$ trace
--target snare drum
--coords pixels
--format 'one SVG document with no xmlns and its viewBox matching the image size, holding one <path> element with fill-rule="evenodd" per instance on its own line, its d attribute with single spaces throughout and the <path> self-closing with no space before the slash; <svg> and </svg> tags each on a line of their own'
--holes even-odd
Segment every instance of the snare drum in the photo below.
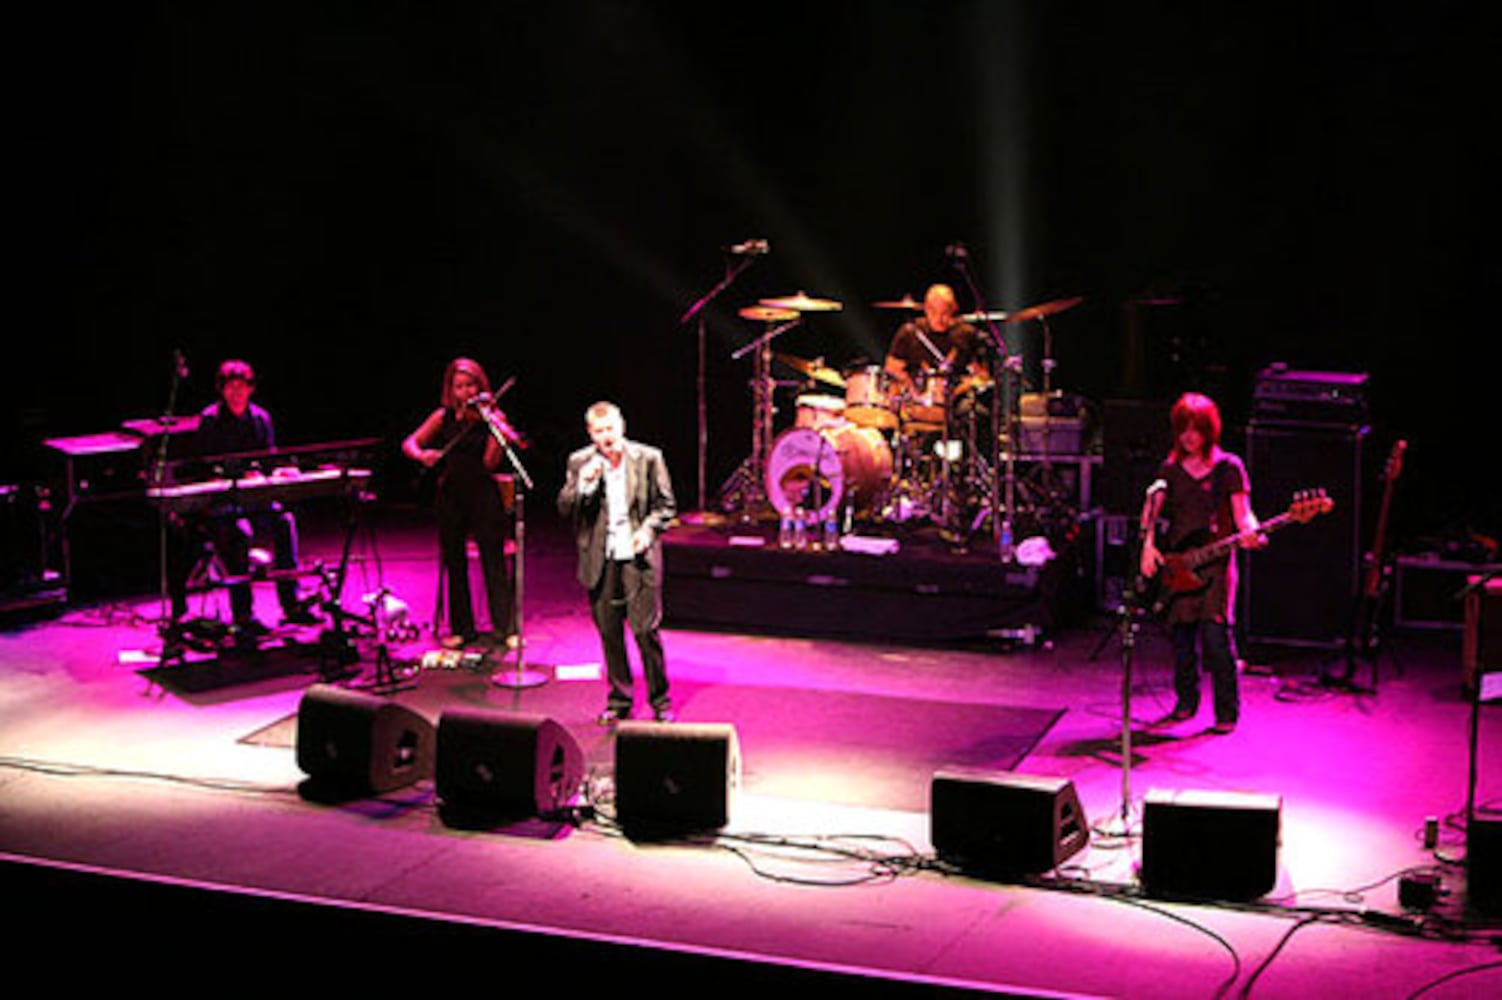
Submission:
<svg viewBox="0 0 1502 1000">
<path fill-rule="evenodd" d="M 842 398 L 829 395 L 813 393 L 797 396 L 794 427 L 817 430 L 840 425 L 845 423 L 846 403 Z"/>
<path fill-rule="evenodd" d="M 931 375 L 913 387 L 903 398 L 900 410 L 903 423 L 913 430 L 943 429 L 946 419 L 946 399 L 945 384 L 942 378 L 936 375 Z"/>
<path fill-rule="evenodd" d="M 886 429 L 896 428 L 898 422 L 898 414 L 889 392 L 889 375 L 878 365 L 865 365 L 849 369 L 844 373 L 846 390 L 845 399 L 845 418 L 859 426 Z"/>
<path fill-rule="evenodd" d="M 781 515 L 801 506 L 811 519 L 826 520 L 848 502 L 859 512 L 876 508 L 892 478 L 892 453 L 884 437 L 876 429 L 847 423 L 820 431 L 796 427 L 783 432 L 774 442 L 766 468 L 766 490 L 769 501 Z"/>
</svg>

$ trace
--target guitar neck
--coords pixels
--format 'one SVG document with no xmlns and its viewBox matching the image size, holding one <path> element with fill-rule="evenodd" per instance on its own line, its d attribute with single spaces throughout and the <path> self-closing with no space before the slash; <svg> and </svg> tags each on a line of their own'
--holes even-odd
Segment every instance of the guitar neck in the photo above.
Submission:
<svg viewBox="0 0 1502 1000">
<path fill-rule="evenodd" d="M 1239 532 L 1190 551 L 1182 555 L 1183 562 L 1192 569 L 1219 558 L 1240 546 L 1243 540 L 1259 533 L 1268 534 L 1296 522 L 1291 512 L 1285 512 L 1261 523 L 1256 532 Z"/>
</svg>

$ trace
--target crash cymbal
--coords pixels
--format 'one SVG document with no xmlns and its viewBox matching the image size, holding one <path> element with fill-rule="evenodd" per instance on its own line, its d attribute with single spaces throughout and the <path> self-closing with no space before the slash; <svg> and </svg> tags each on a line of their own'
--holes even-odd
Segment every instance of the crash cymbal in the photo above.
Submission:
<svg viewBox="0 0 1502 1000">
<path fill-rule="evenodd" d="M 990 311 L 988 312 L 974 312 L 961 315 L 957 318 L 963 321 L 971 323 L 997 321 L 1005 321 L 1010 318 L 1009 314 L 1003 311 Z"/>
<path fill-rule="evenodd" d="M 1012 323 L 1024 322 L 1052 315 L 1074 307 L 1083 302 L 1083 297 L 1073 297 L 1053 301 L 1026 308 L 1013 313 L 1007 318 L 1007 322 Z"/>
<path fill-rule="evenodd" d="M 923 310 L 923 303 L 915 299 L 909 294 L 905 294 L 901 300 L 894 300 L 879 301 L 872 304 L 874 308 L 889 309 L 901 309 L 919 311 Z"/>
<path fill-rule="evenodd" d="M 845 380 L 841 374 L 817 361 L 810 361 L 790 355 L 775 352 L 774 358 L 808 377 L 826 384 L 841 388 L 845 387 Z"/>
<path fill-rule="evenodd" d="M 837 311 L 842 309 L 842 304 L 833 300 L 811 298 L 801 291 L 797 295 L 778 298 L 773 298 L 760 300 L 760 305 L 772 308 L 789 309 L 801 312 Z"/>
<path fill-rule="evenodd" d="M 796 310 L 775 308 L 764 306 L 748 306 L 739 310 L 739 315 L 745 319 L 764 322 L 779 322 L 796 318 L 799 314 Z"/>
</svg>

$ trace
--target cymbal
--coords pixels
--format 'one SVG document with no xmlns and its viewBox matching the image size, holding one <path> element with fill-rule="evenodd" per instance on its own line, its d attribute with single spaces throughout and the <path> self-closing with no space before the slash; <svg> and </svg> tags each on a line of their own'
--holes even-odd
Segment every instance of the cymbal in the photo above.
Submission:
<svg viewBox="0 0 1502 1000">
<path fill-rule="evenodd" d="M 974 312 L 961 315 L 957 318 L 965 322 L 973 323 L 978 322 L 1001 321 L 1007 321 L 1011 315 L 1003 311 L 990 311 L 988 312 Z"/>
<path fill-rule="evenodd" d="M 837 311 L 842 309 L 842 304 L 833 300 L 811 298 L 801 291 L 794 296 L 765 299 L 760 300 L 760 305 L 772 308 L 789 309 L 802 312 Z"/>
<path fill-rule="evenodd" d="M 794 319 L 800 314 L 796 310 L 774 308 L 762 305 L 745 307 L 739 310 L 739 315 L 743 318 L 750 320 L 766 322 L 776 322 Z"/>
<path fill-rule="evenodd" d="M 915 311 L 920 311 L 924 308 L 923 303 L 915 299 L 909 294 L 905 294 L 901 300 L 894 300 L 879 301 L 872 304 L 874 308 L 889 309 L 903 309 Z"/>
<path fill-rule="evenodd" d="M 1044 303 L 1020 310 L 1008 317 L 1007 322 L 1012 323 L 1024 322 L 1052 315 L 1077 306 L 1083 301 L 1083 297 L 1073 297 Z"/>
<path fill-rule="evenodd" d="M 774 358 L 812 379 L 841 388 L 845 388 L 845 380 L 840 373 L 818 362 L 810 361 L 782 353 L 775 353 Z"/>
</svg>

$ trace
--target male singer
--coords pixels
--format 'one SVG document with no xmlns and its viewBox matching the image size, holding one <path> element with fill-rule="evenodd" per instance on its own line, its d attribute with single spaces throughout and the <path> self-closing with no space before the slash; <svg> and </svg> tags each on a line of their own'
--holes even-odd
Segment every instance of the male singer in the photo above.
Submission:
<svg viewBox="0 0 1502 1000">
<path fill-rule="evenodd" d="M 657 722 L 674 720 L 660 634 L 662 555 L 660 537 L 674 519 L 676 508 L 669 473 L 660 449 L 625 438 L 624 418 L 616 404 L 600 401 L 589 407 L 584 418 L 592 444 L 573 452 L 567 460 L 566 480 L 557 500 L 560 513 L 572 520 L 578 552 L 578 579 L 588 590 L 593 619 L 600 635 L 610 688 L 607 705 L 597 721 L 606 726 L 630 717 L 633 700 L 633 679 L 627 655 L 623 624 L 629 624 L 640 655 L 649 704 Z"/>
</svg>

